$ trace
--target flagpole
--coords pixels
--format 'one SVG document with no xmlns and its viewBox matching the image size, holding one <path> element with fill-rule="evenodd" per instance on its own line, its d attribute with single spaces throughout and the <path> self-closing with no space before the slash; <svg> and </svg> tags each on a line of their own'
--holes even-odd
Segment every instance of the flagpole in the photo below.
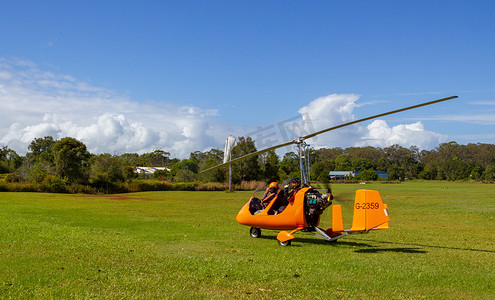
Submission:
<svg viewBox="0 0 495 300">
<path fill-rule="evenodd" d="M 229 191 L 232 191 L 232 164 L 230 164 L 229 167 Z"/>
</svg>

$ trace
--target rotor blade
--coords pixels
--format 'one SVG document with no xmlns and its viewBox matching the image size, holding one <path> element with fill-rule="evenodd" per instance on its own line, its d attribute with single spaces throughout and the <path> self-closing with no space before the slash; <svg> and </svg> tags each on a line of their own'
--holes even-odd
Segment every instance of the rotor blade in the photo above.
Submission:
<svg viewBox="0 0 495 300">
<path fill-rule="evenodd" d="M 202 173 L 211 170 L 234 163 L 238 161 L 252 157 L 268 151 L 280 148 L 294 144 L 301 143 L 303 140 L 308 139 L 320 134 L 330 131 L 362 122 L 392 114 L 393 114 L 433 104 L 453 99 L 458 98 L 458 95 L 431 101 L 416 105 L 376 115 L 357 120 L 342 124 L 332 127 L 307 135 L 296 140 L 290 141 L 261 150 L 251 153 L 245 155 L 231 160 L 225 163 L 217 165 L 201 171 L 199 172 Z"/>
<path fill-rule="evenodd" d="M 296 141 L 292 141 L 274 146 L 261 150 L 255 152 L 249 153 L 245 155 L 231 160 L 225 163 L 220 164 L 201 171 L 199 172 L 202 173 L 211 170 L 237 162 L 260 154 L 272 150 L 291 145 L 292 144 L 296 143 Z"/>
<path fill-rule="evenodd" d="M 424 103 L 404 108 L 384 113 L 357 120 L 346 123 L 336 126 L 329 128 L 313 133 L 306 136 L 302 137 L 302 139 L 307 139 L 326 132 L 334 130 L 351 125 L 369 120 L 396 113 L 421 107 L 453 99 L 458 98 L 458 96 L 452 96 L 450 97 L 444 98 Z"/>
</svg>

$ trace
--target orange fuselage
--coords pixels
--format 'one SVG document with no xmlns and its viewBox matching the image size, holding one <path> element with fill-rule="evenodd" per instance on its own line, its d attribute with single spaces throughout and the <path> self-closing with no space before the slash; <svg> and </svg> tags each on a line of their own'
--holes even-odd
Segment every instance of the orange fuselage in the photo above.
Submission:
<svg viewBox="0 0 495 300">
<path fill-rule="evenodd" d="M 255 215 L 251 214 L 249 207 L 250 199 L 239 212 L 236 219 L 240 224 L 263 229 L 280 230 L 292 230 L 298 228 L 304 228 L 308 226 L 305 218 L 304 203 L 304 198 L 306 191 L 310 188 L 306 187 L 299 190 L 296 194 L 293 201 L 289 202 L 286 208 L 280 213 L 276 215 L 268 214 L 276 199 L 272 200 L 266 208 L 260 213 Z"/>
</svg>

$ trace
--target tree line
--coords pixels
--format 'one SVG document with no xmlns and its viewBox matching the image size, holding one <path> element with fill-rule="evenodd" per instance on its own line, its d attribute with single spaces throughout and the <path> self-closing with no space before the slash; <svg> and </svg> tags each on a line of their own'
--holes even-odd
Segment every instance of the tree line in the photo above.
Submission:
<svg viewBox="0 0 495 300">
<path fill-rule="evenodd" d="M 0 148 L 0 178 L 6 183 L 22 183 L 34 190 L 88 192 L 104 192 L 137 190 L 128 188 L 139 183 L 148 182 L 147 190 L 157 188 L 149 185 L 151 181 L 173 184 L 186 183 L 225 183 L 228 179 L 227 166 L 203 173 L 199 171 L 222 163 L 224 152 L 216 149 L 192 152 L 187 159 L 170 158 L 170 153 L 160 150 L 142 154 L 128 153 L 118 155 L 89 153 L 85 144 L 71 137 L 56 140 L 49 136 L 42 138 L 35 138 L 30 144 L 26 155 L 22 156 L 5 146 Z M 461 145 L 454 142 L 441 144 L 433 150 L 420 150 L 416 147 L 405 148 L 398 145 L 383 148 L 375 147 L 325 148 L 310 150 L 311 181 L 328 182 L 330 171 L 361 171 L 359 180 L 378 180 L 375 171 L 387 171 L 390 180 L 422 179 L 427 180 L 469 180 L 495 182 L 495 145 L 487 144 L 475 144 Z M 252 181 L 272 182 L 299 176 L 299 161 L 296 153 L 288 152 L 281 158 L 272 150 L 233 164 L 232 180 L 234 184 Z M 257 151 L 254 141 L 249 137 L 240 137 L 232 152 L 232 159 Z M 140 174 L 135 171 L 138 166 L 164 167 L 168 169 L 155 171 L 153 175 Z M 217 185 L 222 189 L 226 185 Z"/>
</svg>

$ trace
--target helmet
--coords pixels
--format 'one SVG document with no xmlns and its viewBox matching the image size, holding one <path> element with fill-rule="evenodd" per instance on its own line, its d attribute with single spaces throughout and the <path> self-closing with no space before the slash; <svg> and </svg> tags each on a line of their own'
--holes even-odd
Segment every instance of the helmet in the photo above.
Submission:
<svg viewBox="0 0 495 300">
<path fill-rule="evenodd" d="M 268 187 L 268 188 L 273 189 L 271 188 L 277 189 L 279 188 L 279 184 L 276 182 L 271 182 Z"/>
<path fill-rule="evenodd" d="M 293 183 L 297 183 L 299 185 L 301 182 L 299 178 L 295 177 L 296 178 L 292 178 L 291 181 Z"/>
</svg>

